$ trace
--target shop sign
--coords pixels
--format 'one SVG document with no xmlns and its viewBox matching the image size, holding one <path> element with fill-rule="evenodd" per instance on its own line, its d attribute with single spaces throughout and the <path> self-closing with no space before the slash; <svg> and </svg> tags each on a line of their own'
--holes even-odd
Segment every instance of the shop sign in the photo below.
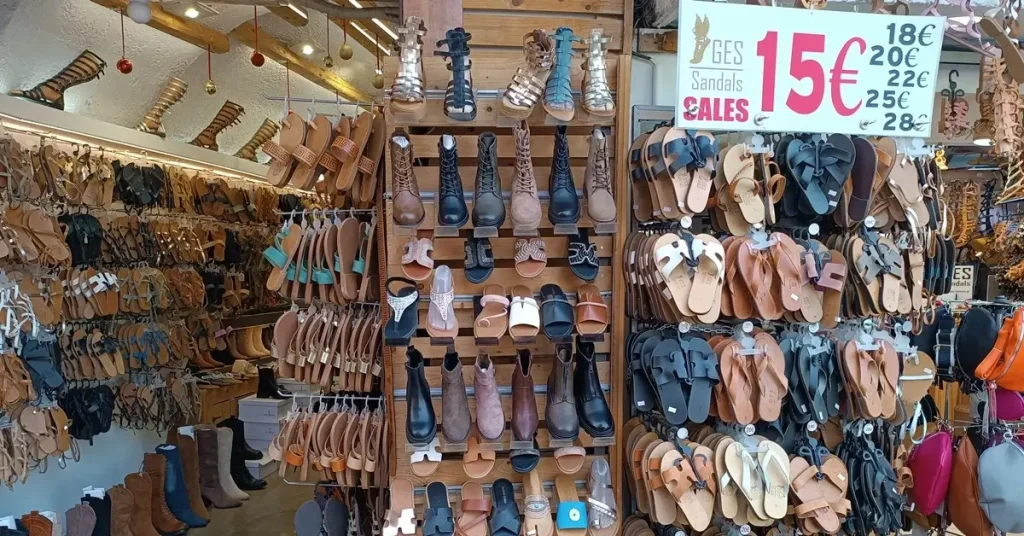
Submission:
<svg viewBox="0 0 1024 536">
<path fill-rule="evenodd" d="M 973 294 L 975 275 L 975 266 L 967 264 L 957 264 L 954 268 L 950 292 L 939 296 L 939 300 L 951 301 L 965 301 L 973 298 Z"/>
<path fill-rule="evenodd" d="M 945 21 L 945 17 L 869 14 L 683 0 L 679 1 L 678 64 L 676 127 L 724 131 L 802 132 L 925 137 L 931 132 L 933 105 Z"/>
</svg>

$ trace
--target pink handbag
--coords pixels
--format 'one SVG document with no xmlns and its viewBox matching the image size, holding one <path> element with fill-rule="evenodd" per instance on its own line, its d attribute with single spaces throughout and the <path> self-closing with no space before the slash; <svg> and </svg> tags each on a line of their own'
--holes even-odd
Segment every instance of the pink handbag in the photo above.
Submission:
<svg viewBox="0 0 1024 536">
<path fill-rule="evenodd" d="M 1024 397 L 1019 392 L 1007 390 L 1000 387 L 995 388 L 995 408 L 997 420 L 1018 421 L 1024 419 Z"/>
<path fill-rule="evenodd" d="M 916 510 L 925 515 L 929 515 L 935 512 L 947 495 L 952 469 L 953 451 L 951 433 L 946 430 L 940 430 L 927 435 L 922 442 L 914 448 L 909 457 L 907 464 L 913 473 L 914 485 L 912 492 Z"/>
</svg>

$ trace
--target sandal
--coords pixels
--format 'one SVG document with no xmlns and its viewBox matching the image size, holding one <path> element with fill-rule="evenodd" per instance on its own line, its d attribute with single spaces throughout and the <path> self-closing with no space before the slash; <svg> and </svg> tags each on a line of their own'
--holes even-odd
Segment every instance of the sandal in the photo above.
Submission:
<svg viewBox="0 0 1024 536">
<path fill-rule="evenodd" d="M 491 508 L 491 500 L 484 497 L 482 486 L 477 482 L 465 482 L 462 487 L 461 511 L 454 532 L 459 536 L 487 536 L 487 516 Z"/>
<path fill-rule="evenodd" d="M 597 256 L 596 245 L 590 242 L 588 237 L 588 233 L 586 229 L 580 229 L 578 234 L 570 237 L 568 246 L 569 260 L 571 272 L 581 279 L 588 282 L 593 282 L 599 274 L 599 264 Z"/>
<path fill-rule="evenodd" d="M 264 153 L 270 156 L 271 160 L 267 176 L 267 182 L 276 187 L 283 187 L 289 182 L 295 162 L 294 151 L 304 144 L 306 136 L 306 122 L 297 114 L 291 111 L 283 121 L 279 137 L 279 143 L 269 140 L 263 144 L 261 148 Z"/>
<path fill-rule="evenodd" d="M 481 284 L 489 278 L 494 269 L 494 259 L 492 250 L 490 240 L 486 238 L 473 238 L 471 237 L 466 239 L 465 248 L 465 265 L 464 273 L 467 280 L 475 284 Z"/>
<path fill-rule="evenodd" d="M 508 327 L 508 320 L 510 302 L 506 296 L 504 288 L 499 285 L 487 285 L 483 291 L 483 295 L 479 302 L 480 310 L 476 317 L 474 325 L 474 338 L 479 339 L 492 339 L 497 340 L 503 337 Z"/>
<path fill-rule="evenodd" d="M 558 506 L 556 518 L 556 531 L 559 536 L 585 536 L 589 525 L 588 520 L 586 506 L 579 498 L 574 479 L 569 476 L 562 475 L 555 477 L 555 490 L 558 501 Z"/>
<path fill-rule="evenodd" d="M 531 470 L 523 482 L 524 508 L 525 508 L 523 524 L 525 536 L 554 536 L 554 524 L 552 519 L 549 499 L 544 492 L 540 476 L 536 470 Z"/>
<path fill-rule="evenodd" d="M 424 513 L 424 522 L 422 528 L 423 536 L 453 536 L 455 529 L 453 514 L 449 501 L 447 488 L 444 483 L 435 481 L 428 484 L 426 493 L 428 505 Z"/>
<path fill-rule="evenodd" d="M 427 332 L 432 338 L 443 339 L 453 339 L 458 335 L 459 325 L 452 303 L 455 296 L 451 270 L 446 265 L 442 265 L 435 270 L 430 296 L 430 303 L 427 313 Z"/>
<path fill-rule="evenodd" d="M 543 240 L 539 238 L 533 238 L 531 239 L 517 239 L 515 245 L 515 268 L 517 273 L 524 278 L 530 279 L 538 277 L 543 271 L 547 264 L 546 246 Z"/>
<path fill-rule="evenodd" d="M 552 342 L 563 342 L 571 338 L 575 322 L 573 318 L 573 307 L 560 287 L 554 284 L 546 284 L 541 287 L 542 302 L 540 306 L 540 313 L 543 324 L 544 333 Z"/>
<path fill-rule="evenodd" d="M 512 483 L 506 479 L 502 478 L 494 481 L 491 490 L 491 511 L 488 521 L 490 536 L 520 536 L 521 525 L 520 516 Z"/>
<path fill-rule="evenodd" d="M 415 334 L 418 328 L 419 312 L 416 306 L 419 300 L 419 293 L 414 281 L 408 279 L 392 277 L 388 279 L 385 286 L 385 291 L 387 295 L 387 301 L 393 312 L 385 327 L 385 343 L 391 346 L 405 346 Z M 395 291 L 392 287 L 395 282 L 407 285 Z M 413 309 L 408 311 L 411 305 Z"/>
<path fill-rule="evenodd" d="M 512 288 L 512 299 L 509 311 L 509 333 L 516 344 L 530 344 L 540 332 L 540 309 L 530 289 L 524 285 L 517 285 Z"/>
<path fill-rule="evenodd" d="M 434 267 L 434 261 L 431 255 L 433 248 L 433 242 L 428 238 L 420 238 L 410 237 L 405 245 L 405 251 L 401 260 L 403 273 L 408 277 L 416 281 L 424 281 L 429 277 Z"/>
</svg>

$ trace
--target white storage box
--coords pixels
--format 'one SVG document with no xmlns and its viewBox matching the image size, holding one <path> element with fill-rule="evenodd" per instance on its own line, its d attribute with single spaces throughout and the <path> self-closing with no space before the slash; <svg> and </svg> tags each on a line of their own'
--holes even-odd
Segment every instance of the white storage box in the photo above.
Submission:
<svg viewBox="0 0 1024 536">
<path fill-rule="evenodd" d="M 273 439 L 273 438 L 267 440 L 253 439 L 246 439 L 246 441 L 252 449 L 258 450 L 266 454 Z M 247 461 L 247 463 L 255 463 L 251 461 Z"/>
<path fill-rule="evenodd" d="M 250 423 L 267 423 L 275 425 L 286 416 L 291 405 L 291 399 L 274 399 L 258 398 L 253 394 L 238 401 L 238 418 L 246 423 L 246 435 L 248 439 L 248 431 Z"/>
<path fill-rule="evenodd" d="M 269 441 L 277 436 L 285 421 L 283 419 L 275 423 L 249 422 L 245 422 L 245 439 L 248 441 Z"/>
<path fill-rule="evenodd" d="M 279 466 L 279 462 L 271 459 L 266 453 L 261 460 L 248 460 L 245 462 L 248 470 L 254 478 L 263 479 L 276 472 Z"/>
</svg>

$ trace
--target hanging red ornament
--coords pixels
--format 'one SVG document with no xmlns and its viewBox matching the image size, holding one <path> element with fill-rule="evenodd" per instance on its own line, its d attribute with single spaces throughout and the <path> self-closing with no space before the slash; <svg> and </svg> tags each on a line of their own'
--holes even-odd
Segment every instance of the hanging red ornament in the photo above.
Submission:
<svg viewBox="0 0 1024 536">
<path fill-rule="evenodd" d="M 133 69 L 133 65 L 131 61 L 126 58 L 126 46 L 124 24 L 124 18 L 125 16 L 124 9 L 121 9 L 121 21 L 120 19 L 121 26 L 122 48 L 122 57 L 117 61 L 116 66 L 120 73 L 127 75 L 131 73 Z"/>
<path fill-rule="evenodd" d="M 258 42 L 259 30 L 257 9 L 254 5 L 254 51 L 251 56 L 250 61 L 256 67 L 262 67 L 265 63 L 265 58 L 259 51 Z"/>
</svg>

